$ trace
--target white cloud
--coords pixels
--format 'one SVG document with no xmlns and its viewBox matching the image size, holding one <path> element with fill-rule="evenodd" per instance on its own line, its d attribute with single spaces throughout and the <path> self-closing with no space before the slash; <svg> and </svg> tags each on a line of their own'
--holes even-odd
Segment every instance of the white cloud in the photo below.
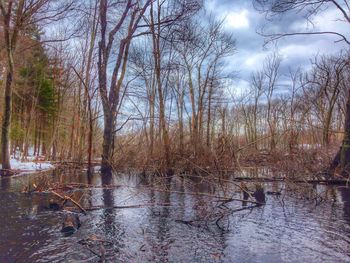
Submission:
<svg viewBox="0 0 350 263">
<path fill-rule="evenodd" d="M 344 29 L 348 30 L 348 22 L 344 22 L 344 18 L 340 12 L 340 11 L 335 8 L 333 9 L 329 9 L 326 11 L 319 14 L 315 17 L 313 21 L 317 29 L 321 30 L 322 31 L 338 31 Z M 344 31 L 347 32 L 349 31 Z"/>
<path fill-rule="evenodd" d="M 230 12 L 227 13 L 226 16 L 225 22 L 227 27 L 237 29 L 244 29 L 249 28 L 250 22 L 249 24 L 248 14 L 249 14 L 248 10 L 244 9 L 238 12 L 234 11 Z"/>
<path fill-rule="evenodd" d="M 261 68 L 265 59 L 267 55 L 267 53 L 265 52 L 258 52 L 249 55 L 245 58 L 244 65 L 247 69 L 250 68 L 250 69 L 254 69 L 256 70 Z"/>
<path fill-rule="evenodd" d="M 262 69 L 266 56 L 277 49 L 283 60 L 281 67 L 281 75 L 287 75 L 289 68 L 295 69 L 299 66 L 302 66 L 304 70 L 308 70 L 311 65 L 310 61 L 316 54 L 331 54 L 336 53 L 343 48 L 347 46 L 344 42 L 334 43 L 339 37 L 332 35 L 296 36 L 283 38 L 276 42 L 271 43 L 263 48 L 263 44 L 264 38 L 255 32 L 264 29 L 268 33 L 322 31 L 336 31 L 350 37 L 349 34 L 348 24 L 339 21 L 342 17 L 338 10 L 334 8 L 330 8 L 318 14 L 313 18 L 313 24 L 305 20 L 301 14 L 294 14 L 283 18 L 274 22 L 267 22 L 262 14 L 258 13 L 251 4 L 251 1 L 241 0 L 234 1 L 224 0 L 206 0 L 206 10 L 215 15 L 219 21 L 224 20 L 224 27 L 226 31 L 232 33 L 237 39 L 237 52 L 228 62 L 227 71 L 233 70 L 237 72 L 237 76 L 241 80 L 236 80 L 232 87 L 235 92 L 240 92 L 247 89 L 250 78 L 252 72 Z"/>
<path fill-rule="evenodd" d="M 293 44 L 289 44 L 280 48 L 279 52 L 283 59 L 288 59 L 288 58 L 300 56 L 301 57 L 308 57 L 316 52 L 317 52 L 317 47 L 315 47 L 312 45 L 307 45 Z"/>
</svg>

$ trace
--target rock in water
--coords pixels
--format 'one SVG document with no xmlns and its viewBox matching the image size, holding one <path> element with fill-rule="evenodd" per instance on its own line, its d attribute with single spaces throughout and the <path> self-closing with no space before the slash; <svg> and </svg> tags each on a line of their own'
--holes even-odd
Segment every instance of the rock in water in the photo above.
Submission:
<svg viewBox="0 0 350 263">
<path fill-rule="evenodd" d="M 62 226 L 61 232 L 65 233 L 66 234 L 73 234 L 81 225 L 80 220 L 78 215 L 73 213 L 69 213 L 65 215 L 64 220 Z"/>
<path fill-rule="evenodd" d="M 258 203 L 261 205 L 266 203 L 265 195 L 263 187 L 260 185 L 256 185 L 256 189 L 253 195 Z"/>
</svg>

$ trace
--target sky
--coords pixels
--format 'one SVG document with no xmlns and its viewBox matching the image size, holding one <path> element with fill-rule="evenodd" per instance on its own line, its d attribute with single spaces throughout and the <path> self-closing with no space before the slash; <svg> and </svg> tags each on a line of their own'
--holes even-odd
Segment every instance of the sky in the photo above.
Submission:
<svg viewBox="0 0 350 263">
<path fill-rule="evenodd" d="M 305 18 L 300 14 L 291 13 L 284 16 L 277 21 L 270 22 L 265 19 L 265 15 L 257 11 L 250 0 L 208 0 L 206 3 L 206 9 L 208 13 L 212 13 L 219 19 L 224 19 L 224 27 L 227 32 L 232 32 L 237 42 L 237 53 L 230 59 L 229 64 L 230 69 L 237 71 L 237 76 L 234 82 L 235 89 L 240 90 L 245 90 L 248 86 L 250 77 L 253 72 L 261 69 L 266 56 L 277 49 L 282 59 L 281 70 L 282 78 L 287 76 L 289 69 L 295 69 L 299 67 L 306 71 L 311 67 L 311 59 L 316 55 L 337 53 L 348 46 L 345 42 L 335 43 L 339 38 L 335 36 L 329 35 L 297 36 L 287 37 L 270 44 L 264 47 L 264 37 L 258 34 L 263 27 L 266 32 L 277 33 L 284 32 L 327 31 L 334 30 L 348 36 L 350 35 L 350 27 L 348 23 L 339 20 L 342 18 L 339 12 L 336 8 L 330 7 L 315 16 L 313 20 L 313 25 L 307 22 Z"/>
</svg>

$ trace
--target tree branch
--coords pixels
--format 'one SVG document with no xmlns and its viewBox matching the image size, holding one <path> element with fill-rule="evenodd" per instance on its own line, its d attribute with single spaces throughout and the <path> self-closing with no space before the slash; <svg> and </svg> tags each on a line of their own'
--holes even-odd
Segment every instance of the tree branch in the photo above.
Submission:
<svg viewBox="0 0 350 263">
<path fill-rule="evenodd" d="M 331 31 L 323 31 L 319 32 L 305 32 L 287 33 L 270 34 L 266 34 L 258 33 L 258 34 L 264 37 L 265 37 L 269 38 L 264 45 L 265 45 L 273 41 L 275 41 L 282 38 L 290 36 L 294 36 L 311 35 L 335 35 L 340 37 L 340 39 L 335 41 L 335 43 L 337 43 L 343 41 L 350 45 L 350 41 L 343 35 L 339 33 Z"/>
</svg>

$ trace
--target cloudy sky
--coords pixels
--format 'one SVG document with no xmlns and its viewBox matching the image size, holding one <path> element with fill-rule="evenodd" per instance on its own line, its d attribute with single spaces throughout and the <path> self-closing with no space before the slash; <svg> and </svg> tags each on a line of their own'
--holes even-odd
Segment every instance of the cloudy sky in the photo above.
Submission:
<svg viewBox="0 0 350 263">
<path fill-rule="evenodd" d="M 258 34 L 262 27 L 268 32 L 281 33 L 281 32 L 330 31 L 336 31 L 348 36 L 350 35 L 349 24 L 339 20 L 342 18 L 338 10 L 332 7 L 328 8 L 314 18 L 312 25 L 305 20 L 301 14 L 297 15 L 293 13 L 285 15 L 279 21 L 269 22 L 266 20 L 264 15 L 255 10 L 250 0 L 208 0 L 206 4 L 206 9 L 220 19 L 225 19 L 225 30 L 233 33 L 237 41 L 237 53 L 230 62 L 230 66 L 238 72 L 238 77 L 235 82 L 236 88 L 243 89 L 248 86 L 248 81 L 252 72 L 262 68 L 263 62 L 267 55 L 277 48 L 278 51 L 283 60 L 281 67 L 282 74 L 287 74 L 289 68 L 296 68 L 300 66 L 306 70 L 310 67 L 310 61 L 312 57 L 318 54 L 327 54 L 336 53 L 347 46 L 345 42 L 337 43 L 333 43 L 340 38 L 330 35 L 298 36 L 288 37 L 283 39 L 274 44 L 270 44 L 264 48 L 264 38 Z"/>
</svg>

